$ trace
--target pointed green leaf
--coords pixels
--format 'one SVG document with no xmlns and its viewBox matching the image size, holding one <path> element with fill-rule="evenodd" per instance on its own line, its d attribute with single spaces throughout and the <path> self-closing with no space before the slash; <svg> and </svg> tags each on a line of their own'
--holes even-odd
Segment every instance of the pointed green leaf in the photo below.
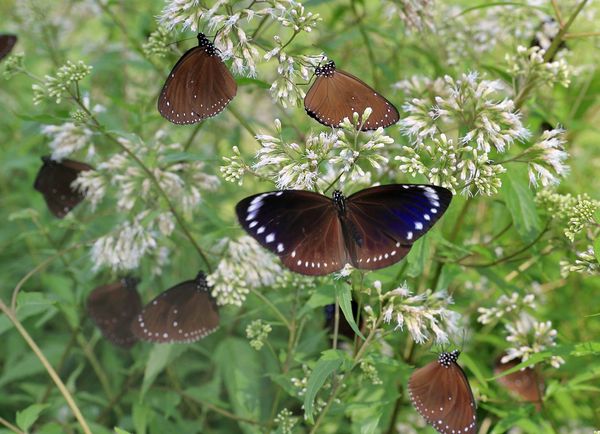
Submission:
<svg viewBox="0 0 600 434">
<path fill-rule="evenodd" d="M 541 230 L 541 222 L 539 218 L 534 200 L 534 196 L 527 183 L 518 173 L 511 173 L 511 175 L 505 175 L 502 180 L 503 184 L 502 192 L 504 196 L 507 207 L 512 217 L 516 229 L 521 238 L 526 242 L 531 242 L 538 236 Z"/>
<path fill-rule="evenodd" d="M 318 392 L 322 387 L 329 376 L 341 366 L 344 359 L 342 354 L 336 350 L 329 350 L 324 352 L 320 359 L 317 362 L 308 380 L 304 402 L 305 416 L 309 422 L 314 423 L 313 415 L 314 407 L 314 400 Z"/>
<path fill-rule="evenodd" d="M 34 404 L 21 411 L 17 412 L 16 417 L 16 423 L 18 427 L 27 432 L 39 417 L 40 413 L 49 406 L 46 404 Z"/>
<path fill-rule="evenodd" d="M 339 280 L 335 282 L 335 292 L 341 309 L 346 320 L 351 327 L 354 332 L 364 340 L 365 338 L 360 331 L 355 321 L 352 310 L 351 299 L 351 290 L 349 286 L 345 283 Z"/>
</svg>

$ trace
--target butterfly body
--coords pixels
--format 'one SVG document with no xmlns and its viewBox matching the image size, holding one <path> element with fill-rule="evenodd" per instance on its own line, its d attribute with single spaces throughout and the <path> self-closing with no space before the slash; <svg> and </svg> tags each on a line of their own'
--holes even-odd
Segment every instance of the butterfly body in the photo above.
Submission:
<svg viewBox="0 0 600 434">
<path fill-rule="evenodd" d="M 93 170 L 91 166 L 81 162 L 65 159 L 60 162 L 52 159 L 48 156 L 42 157 L 43 164 L 38 173 L 33 187 L 42 194 L 47 205 L 51 212 L 58 218 L 62 218 L 84 199 L 84 195 L 71 186 L 82 171 Z"/>
<path fill-rule="evenodd" d="M 315 69 L 316 80 L 311 87 L 304 100 L 305 109 L 308 115 L 324 125 L 338 128 L 345 118 L 352 120 L 355 112 L 361 116 L 367 107 L 372 108 L 372 114 L 360 129 L 364 131 L 376 129 L 380 127 L 384 128 L 394 124 L 399 120 L 399 114 L 394 105 L 360 79 L 344 71 L 337 69 L 333 61 L 329 61 L 324 66 L 320 66 Z"/>
<path fill-rule="evenodd" d="M 10 34 L 2 34 L 0 37 L 0 60 L 4 59 L 11 52 L 15 45 L 18 39 L 16 35 Z"/>
<path fill-rule="evenodd" d="M 417 370 L 411 375 L 408 386 L 410 399 L 417 410 L 429 424 L 442 434 L 453 434 L 457 433 L 474 434 L 476 429 L 475 403 L 467 377 L 457 362 L 460 351 L 442 352 L 438 359 Z"/>
<path fill-rule="evenodd" d="M 369 188 L 358 192 L 346 198 L 341 192 L 335 191 L 332 198 L 313 192 L 298 190 L 286 190 L 263 193 L 248 197 L 237 204 L 236 211 L 239 221 L 243 228 L 263 246 L 279 256 L 286 267 L 298 273 L 310 275 L 325 275 L 339 270 L 349 263 L 356 268 L 368 270 L 382 268 L 396 263 L 406 255 L 414 242 L 428 230 L 441 216 L 449 205 L 452 195 L 446 188 L 427 185 L 392 184 Z"/>
<path fill-rule="evenodd" d="M 164 85 L 158 100 L 158 110 L 163 117 L 176 124 L 192 124 L 214 116 L 221 112 L 237 93 L 237 83 L 221 59 L 218 50 L 204 34 L 198 33 L 198 45 L 185 53 L 173 68 Z"/>
<path fill-rule="evenodd" d="M 126 348 L 130 348 L 137 340 L 136 336 L 131 332 L 130 327 L 133 320 L 139 313 L 142 308 L 141 298 L 137 290 L 138 280 L 133 278 L 124 278 L 117 282 L 110 284 L 97 287 L 91 292 L 87 299 L 87 312 L 105 337 L 114 344 Z"/>
<path fill-rule="evenodd" d="M 194 280 L 185 281 L 163 292 L 145 306 L 132 325 L 132 331 L 139 339 L 157 343 L 189 343 L 194 342 L 215 331 L 219 323 L 219 316 L 216 304 L 210 293 L 210 289 L 207 284 L 205 275 L 200 272 Z"/>
</svg>

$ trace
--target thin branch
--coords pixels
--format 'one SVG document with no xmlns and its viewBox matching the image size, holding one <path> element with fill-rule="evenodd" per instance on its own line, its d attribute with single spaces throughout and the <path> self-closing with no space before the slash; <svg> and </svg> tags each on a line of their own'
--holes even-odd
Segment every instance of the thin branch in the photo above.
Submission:
<svg viewBox="0 0 600 434">
<path fill-rule="evenodd" d="M 250 291 L 264 302 L 276 315 L 285 325 L 289 330 L 290 328 L 290 324 L 289 322 L 279 309 L 266 297 L 259 291 L 251 287 Z"/>
<path fill-rule="evenodd" d="M 71 394 L 34 340 L 28 333 L 17 318 L 14 311 L 10 309 L 0 299 L 0 309 L 8 318 L 10 320 L 45 368 L 48 374 L 54 382 L 63 396 L 85 434 L 93 434 L 89 427 L 79 408 L 75 402 Z"/>
<path fill-rule="evenodd" d="M 12 431 L 17 434 L 26 434 L 26 433 L 22 431 L 17 427 L 6 420 L 4 418 L 0 417 L 0 424 L 4 426 Z"/>
<path fill-rule="evenodd" d="M 561 28 L 564 26 L 564 23 L 557 0 L 552 0 L 551 2 L 554 10 L 554 12 Z"/>
<path fill-rule="evenodd" d="M 593 37 L 600 36 L 600 32 L 596 31 L 592 32 L 584 32 L 568 33 L 563 36 L 564 39 L 573 39 L 587 37 Z"/>
</svg>

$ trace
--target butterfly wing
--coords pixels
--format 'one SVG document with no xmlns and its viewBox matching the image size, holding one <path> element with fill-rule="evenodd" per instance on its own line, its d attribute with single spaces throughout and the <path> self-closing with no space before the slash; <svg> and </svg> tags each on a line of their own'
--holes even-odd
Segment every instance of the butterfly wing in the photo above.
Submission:
<svg viewBox="0 0 600 434">
<path fill-rule="evenodd" d="M 34 188 L 42 194 L 49 209 L 57 218 L 62 218 L 84 199 L 84 195 L 72 187 L 71 185 L 82 171 L 92 170 L 92 167 L 84 163 L 66 159 L 60 162 L 52 160 L 50 157 L 43 157 L 43 164 L 39 171 L 34 184 Z"/>
<path fill-rule="evenodd" d="M 207 39 L 199 37 L 200 45 L 187 51 L 174 67 L 164 85 L 158 100 L 158 109 L 161 115 L 171 122 L 178 124 L 191 124 L 216 115 L 221 112 L 236 94 L 237 90 L 237 83 L 219 56 L 217 50 Z"/>
<path fill-rule="evenodd" d="M 361 80 L 346 72 L 337 69 L 331 76 L 318 76 L 306 96 L 304 101 L 306 112 L 312 117 L 326 126 L 337 127 L 346 116 L 352 121 L 354 112 L 362 114 L 367 107 L 371 107 L 373 113 L 362 127 L 363 131 L 376 129 L 380 127 L 384 128 L 398 122 L 399 118 L 398 110 L 385 98 Z"/>
<path fill-rule="evenodd" d="M 219 324 L 219 316 L 216 304 L 210 293 L 204 275 L 200 274 L 195 280 L 185 281 L 163 292 L 145 306 L 132 325 L 132 331 L 139 339 L 156 343 L 189 343 L 194 342 L 208 335 L 216 330 Z"/>
<path fill-rule="evenodd" d="M 474 434 L 476 429 L 475 403 L 468 380 L 459 365 L 453 362 L 449 367 L 444 367 L 437 361 L 433 361 L 424 367 L 416 370 L 411 376 L 409 382 L 409 396 L 414 406 L 424 419 L 439 432 L 445 434 L 459 433 Z"/>
<path fill-rule="evenodd" d="M 391 184 L 364 189 L 350 196 L 347 200 L 347 213 L 344 221 L 346 243 L 351 259 L 352 265 L 360 269 L 378 269 L 394 264 L 406 256 L 414 242 L 428 231 L 442 215 L 450 204 L 452 193 L 445 188 L 429 185 Z"/>
<path fill-rule="evenodd" d="M 498 378 L 498 382 L 512 392 L 520 396 L 523 400 L 534 403 L 539 411 L 541 407 L 541 402 L 540 389 L 544 386 L 538 387 L 537 373 L 531 368 L 526 368 Z M 521 362 L 521 360 L 512 360 L 502 364 L 499 357 L 495 365 L 494 373 L 497 375 L 507 370 L 512 368 Z"/>
<path fill-rule="evenodd" d="M 0 36 L 0 60 L 4 59 L 11 52 L 17 41 L 17 36 L 10 34 L 4 34 Z"/>
<path fill-rule="evenodd" d="M 348 256 L 344 246 L 342 229 L 332 200 L 320 194 L 299 190 L 285 190 L 259 194 L 248 197 L 239 202 L 236 207 L 238 219 L 243 228 L 264 247 L 280 257 L 284 265 L 293 271 L 307 275 L 324 275 L 341 269 L 348 261 Z"/>
<path fill-rule="evenodd" d="M 121 281 L 110 284 L 97 287 L 89 295 L 87 301 L 87 312 L 105 337 L 114 344 L 125 348 L 129 348 L 138 340 L 129 329 L 133 320 L 140 312 L 142 308 L 141 298 L 136 288 L 137 282 L 133 279 L 122 279 Z"/>
</svg>

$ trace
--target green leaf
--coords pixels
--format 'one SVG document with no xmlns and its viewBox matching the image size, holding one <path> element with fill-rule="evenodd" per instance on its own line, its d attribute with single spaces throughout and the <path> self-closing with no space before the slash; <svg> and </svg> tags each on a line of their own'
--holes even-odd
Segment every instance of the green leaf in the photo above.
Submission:
<svg viewBox="0 0 600 434">
<path fill-rule="evenodd" d="M 351 301 L 352 297 L 350 287 L 344 282 L 339 280 L 335 282 L 335 292 L 341 309 L 343 313 L 346 320 L 354 332 L 364 340 L 365 338 L 360 331 L 355 321 L 352 309 Z"/>
<path fill-rule="evenodd" d="M 35 422 L 38 419 L 41 412 L 49 406 L 46 404 L 34 404 L 21 411 L 17 412 L 16 417 L 16 425 L 24 431 L 28 431 L 29 429 Z"/>
<path fill-rule="evenodd" d="M 142 385 L 140 395 L 142 399 L 145 394 L 156 378 L 165 368 L 169 362 L 181 354 L 186 348 L 185 346 L 181 346 L 169 344 L 160 344 L 154 346 L 151 350 L 147 361 Z"/>
<path fill-rule="evenodd" d="M 534 201 L 534 196 L 524 178 L 517 173 L 511 172 L 510 176 L 507 175 L 503 176 L 503 185 L 502 192 L 505 199 L 506 205 L 511 215 L 517 231 L 521 238 L 526 242 L 531 242 L 538 236 L 541 230 L 541 224 Z"/>
<path fill-rule="evenodd" d="M 598 263 L 600 263 L 600 236 L 596 238 L 593 245 L 594 251 L 595 256 Z"/>
<path fill-rule="evenodd" d="M 130 432 L 125 430 L 118 427 L 115 427 L 114 430 L 116 434 L 131 434 Z"/>
<path fill-rule="evenodd" d="M 260 88 L 265 89 L 269 89 L 271 86 L 267 83 L 261 80 L 245 77 L 239 77 L 241 78 L 236 78 L 236 81 L 239 86 L 243 86 L 254 85 Z"/>
<path fill-rule="evenodd" d="M 149 416 L 151 414 L 151 410 L 147 407 L 141 404 L 133 404 L 132 414 L 133 424 L 134 425 L 136 434 L 145 434 L 147 429 Z"/>
<path fill-rule="evenodd" d="M 426 261 L 429 256 L 430 249 L 429 234 L 426 234 L 416 241 L 413 245 L 406 258 L 408 265 L 406 272 L 406 275 L 410 277 L 417 277 L 422 274 Z"/>
<path fill-rule="evenodd" d="M 314 423 L 313 415 L 314 407 L 314 400 L 318 392 L 322 387 L 329 376 L 341 366 L 344 360 L 343 354 L 336 350 L 328 350 L 323 353 L 321 357 L 317 362 L 308 380 L 304 402 L 305 413 L 305 417 L 310 423 Z"/>
</svg>

